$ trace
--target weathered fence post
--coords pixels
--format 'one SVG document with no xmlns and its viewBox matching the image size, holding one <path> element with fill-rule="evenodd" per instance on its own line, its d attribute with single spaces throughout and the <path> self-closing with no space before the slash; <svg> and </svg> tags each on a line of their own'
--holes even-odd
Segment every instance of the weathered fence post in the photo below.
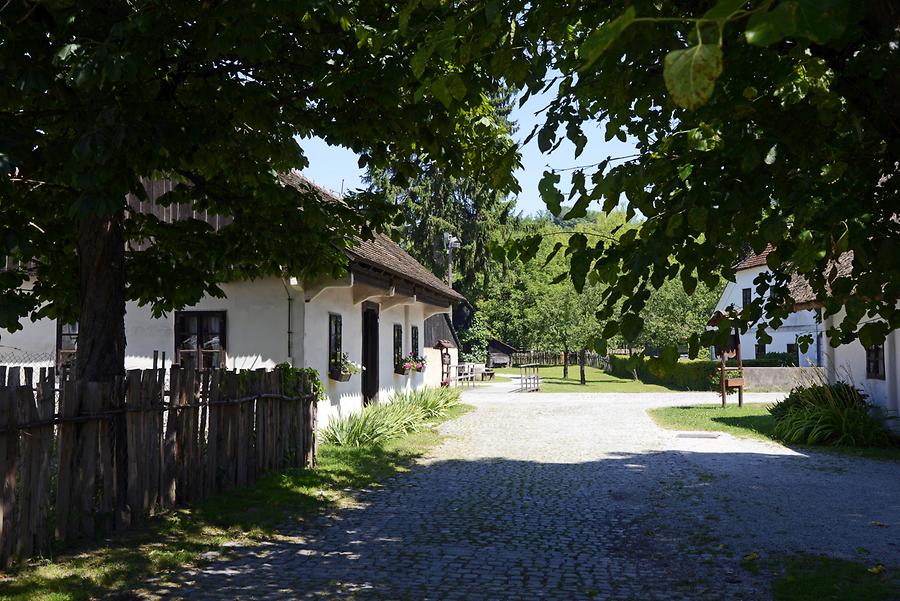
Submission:
<svg viewBox="0 0 900 601">
<path fill-rule="evenodd" d="M 250 485 L 265 473 L 289 467 L 315 466 L 316 399 L 310 394 L 307 374 L 287 380 L 281 371 L 258 370 L 242 374 L 223 370 L 195 371 L 172 366 L 169 404 L 165 404 L 165 370 L 130 370 L 124 379 L 108 382 L 75 381 L 66 371 L 60 374 L 58 416 L 56 410 L 56 374 L 53 369 L 11 368 L 0 366 L 0 545 L 0 566 L 6 566 L 15 558 L 27 558 L 51 549 L 51 529 L 64 544 L 145 522 L 158 506 L 172 506 L 195 502 L 233 487 Z M 56 481 L 55 499 L 51 498 L 51 482 Z"/>
<path fill-rule="evenodd" d="M 167 507 L 174 507 L 176 499 L 177 462 L 178 458 L 177 435 L 177 421 L 178 409 L 176 408 L 181 384 L 181 371 L 179 367 L 173 365 L 170 370 L 169 391 L 170 389 L 169 408 L 166 423 L 166 430 L 163 445 L 163 453 L 164 461 L 163 466 L 162 503 Z"/>
<path fill-rule="evenodd" d="M 19 372 L 17 368 L 12 368 L 4 375 L 8 378 L 6 382 L 0 381 L 0 428 L 3 432 L 0 436 L 0 475 L 3 479 L 0 491 L 0 566 L 5 567 L 11 558 L 16 532 L 15 526 L 16 500 L 16 484 L 18 453 L 18 413 L 16 405 L 17 388 L 19 383 Z"/>
</svg>

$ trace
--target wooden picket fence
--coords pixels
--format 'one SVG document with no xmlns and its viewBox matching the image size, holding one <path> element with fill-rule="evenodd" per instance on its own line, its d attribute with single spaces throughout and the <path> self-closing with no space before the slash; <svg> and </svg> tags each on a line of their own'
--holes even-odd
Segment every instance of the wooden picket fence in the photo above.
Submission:
<svg viewBox="0 0 900 601">
<path fill-rule="evenodd" d="M 91 539 L 144 522 L 152 515 L 167 508 L 195 503 L 232 488 L 249 485 L 266 472 L 292 467 L 313 467 L 315 463 L 316 397 L 303 374 L 288 381 L 285 372 L 260 370 L 241 373 L 219 370 L 154 369 L 129 371 L 125 377 L 113 383 L 80 382 L 47 368 L 0 367 L 0 563 L 5 568 L 13 561 L 48 554 L 54 539 L 64 545 Z"/>
<path fill-rule="evenodd" d="M 552 366 L 563 365 L 565 356 L 562 352 L 526 351 L 512 354 L 512 364 L 519 366 L 529 364 L 537 364 L 543 366 Z M 606 369 L 607 365 L 607 361 L 605 357 L 600 355 L 593 351 L 585 352 L 585 365 L 601 369 Z M 578 366 L 578 352 L 569 352 L 569 366 Z"/>
</svg>

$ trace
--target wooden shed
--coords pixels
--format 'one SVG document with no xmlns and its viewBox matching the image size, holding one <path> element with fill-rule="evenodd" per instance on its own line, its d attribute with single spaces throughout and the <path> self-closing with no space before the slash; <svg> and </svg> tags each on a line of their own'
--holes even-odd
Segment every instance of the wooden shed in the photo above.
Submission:
<svg viewBox="0 0 900 601">
<path fill-rule="evenodd" d="M 487 353 L 487 365 L 490 367 L 507 367 L 512 365 L 513 354 L 521 351 L 508 344 L 495 339 L 488 340 Z"/>
</svg>

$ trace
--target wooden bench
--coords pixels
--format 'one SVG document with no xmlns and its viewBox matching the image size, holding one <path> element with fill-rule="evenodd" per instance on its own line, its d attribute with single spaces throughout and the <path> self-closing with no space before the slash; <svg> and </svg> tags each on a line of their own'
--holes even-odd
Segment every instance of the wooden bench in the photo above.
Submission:
<svg viewBox="0 0 900 601">
<path fill-rule="evenodd" d="M 456 365 L 455 369 L 451 369 L 452 385 L 461 385 L 468 382 L 471 386 L 475 386 L 475 372 L 474 365 L 468 364 Z"/>
<path fill-rule="evenodd" d="M 481 372 L 481 381 L 489 380 L 493 382 L 495 374 L 495 369 L 487 367 Z"/>
</svg>

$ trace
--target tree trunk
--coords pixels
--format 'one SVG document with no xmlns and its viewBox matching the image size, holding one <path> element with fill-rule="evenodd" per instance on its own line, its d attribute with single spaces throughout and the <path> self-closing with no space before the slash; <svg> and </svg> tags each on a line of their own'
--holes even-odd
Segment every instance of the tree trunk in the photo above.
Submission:
<svg viewBox="0 0 900 601">
<path fill-rule="evenodd" d="M 569 360 L 568 347 L 564 346 L 563 370 L 563 378 L 567 380 L 569 375 Z"/>
<path fill-rule="evenodd" d="M 585 365 L 586 355 L 586 348 L 581 348 L 578 355 L 580 370 L 580 381 L 581 385 L 585 385 L 586 383 Z"/>
<path fill-rule="evenodd" d="M 125 266 L 124 213 L 120 211 L 112 215 L 90 215 L 80 219 L 78 235 L 79 288 L 79 312 L 75 375 L 80 382 L 97 382 L 107 385 L 111 400 L 109 409 L 124 409 L 125 389 L 116 385 L 116 379 L 124 374 L 125 342 Z M 119 528 L 126 526 L 130 521 L 127 505 L 128 457 L 125 414 L 121 413 L 116 416 L 109 431 L 109 449 L 113 456 L 110 462 L 114 484 L 115 526 Z"/>
<path fill-rule="evenodd" d="M 125 338 L 124 318 L 125 312 L 125 256 L 123 222 L 124 218 L 122 211 L 112 215 L 90 215 L 80 219 L 78 236 L 79 284 L 79 317 L 76 359 L 76 376 L 79 380 L 94 382 L 113 382 L 116 377 L 124 374 Z"/>
</svg>

